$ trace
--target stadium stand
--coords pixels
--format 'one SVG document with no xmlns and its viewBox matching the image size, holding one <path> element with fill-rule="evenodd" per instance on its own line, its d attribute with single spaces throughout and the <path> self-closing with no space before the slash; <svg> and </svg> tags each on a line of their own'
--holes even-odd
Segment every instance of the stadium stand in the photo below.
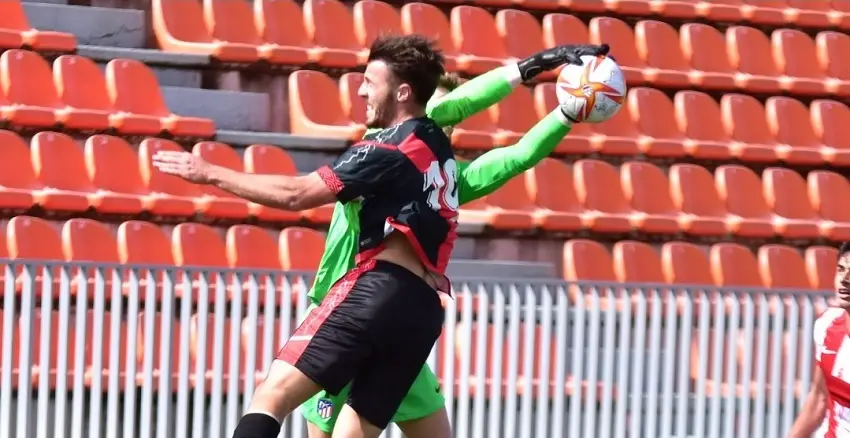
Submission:
<svg viewBox="0 0 850 438">
<path fill-rule="evenodd" d="M 629 424 L 653 436 L 781 436 L 810 381 L 811 324 L 833 284 L 837 244 L 850 238 L 850 107 L 850 2 L 839 0 L 444 0 L 413 2 L 390 0 L 0 0 L 0 228 L 3 300 L 0 309 L 0 420 L 12 417 L 9 397 L 38 390 L 38 404 L 18 404 L 17 436 L 30 436 L 67 420 L 46 419 L 48 392 L 120 396 L 122 408 L 75 400 L 74 436 L 121 436 L 104 419 L 125 421 L 142 432 L 184 427 L 203 437 L 205 428 L 230 428 L 242 398 L 261 381 L 275 351 L 306 307 L 305 291 L 321 256 L 332 205 L 295 214 L 246 202 L 215 188 L 197 186 L 153 170 L 150 159 L 157 150 L 187 150 L 217 164 L 250 173 L 295 175 L 315 170 L 364 134 L 364 103 L 356 96 L 371 41 L 383 33 L 420 33 L 435 38 L 447 56 L 446 69 L 469 78 L 556 44 L 608 42 L 630 85 L 625 105 L 613 119 L 598 125 L 576 125 L 548 159 L 495 192 L 461 208 L 458 244 L 448 273 L 458 279 L 457 299 L 446 305 L 450 317 L 434 355 L 459 436 L 506 436 L 536 421 L 534 436 L 615 436 Z M 557 105 L 552 73 L 457 126 L 450 139 L 464 160 L 513 143 Z M 176 393 L 175 408 L 154 408 L 151 399 L 168 400 Z M 522 419 L 500 418 L 502 408 L 523 411 Z M 717 404 L 708 415 L 679 413 Z M 764 406 L 782 399 L 781 415 Z M 205 426 L 204 409 L 220 424 Z M 135 413 L 136 390 L 146 407 Z M 644 411 L 665 409 L 659 421 Z M 626 399 L 646 394 L 648 405 Z"/>
</svg>

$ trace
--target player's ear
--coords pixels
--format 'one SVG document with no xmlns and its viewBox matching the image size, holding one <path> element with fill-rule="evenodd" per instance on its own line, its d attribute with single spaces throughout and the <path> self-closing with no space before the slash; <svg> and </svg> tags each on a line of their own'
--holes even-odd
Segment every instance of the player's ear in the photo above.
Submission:
<svg viewBox="0 0 850 438">
<path fill-rule="evenodd" d="M 412 90 L 409 84 L 405 83 L 401 83 L 396 90 L 396 97 L 397 101 L 401 103 L 405 103 L 413 99 Z"/>
</svg>

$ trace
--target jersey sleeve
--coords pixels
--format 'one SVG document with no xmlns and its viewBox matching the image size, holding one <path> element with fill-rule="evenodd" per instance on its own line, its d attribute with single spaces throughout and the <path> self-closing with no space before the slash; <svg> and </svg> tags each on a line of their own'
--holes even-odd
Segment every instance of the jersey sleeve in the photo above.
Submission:
<svg viewBox="0 0 850 438">
<path fill-rule="evenodd" d="M 441 127 L 454 126 L 469 117 L 499 102 L 512 92 L 514 87 L 522 82 L 518 67 L 514 65 L 509 65 L 492 70 L 461 85 L 438 100 L 429 102 L 426 111 L 427 115 Z"/>
<path fill-rule="evenodd" d="M 382 145 L 371 142 L 360 142 L 347 149 L 332 165 L 319 168 L 317 172 L 327 186 L 336 196 L 339 202 L 345 203 L 362 196 L 371 194 L 379 190 L 381 186 L 390 182 L 397 177 L 407 163 L 406 157 L 394 146 Z"/>
<path fill-rule="evenodd" d="M 521 138 L 519 142 L 511 146 L 494 149 L 484 154 L 461 169 L 458 176 L 459 198 L 460 204 L 467 203 L 491 193 L 503 185 L 509 180 L 534 166 L 550 154 L 572 127 L 557 108 L 540 121 Z"/>
</svg>

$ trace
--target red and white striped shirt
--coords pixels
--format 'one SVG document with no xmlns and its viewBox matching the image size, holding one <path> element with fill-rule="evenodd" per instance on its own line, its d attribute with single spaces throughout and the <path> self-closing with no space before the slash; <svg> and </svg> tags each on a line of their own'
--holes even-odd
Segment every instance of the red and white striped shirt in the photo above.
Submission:
<svg viewBox="0 0 850 438">
<path fill-rule="evenodd" d="M 827 412 L 823 422 L 813 436 L 819 438 L 850 438 L 850 330 L 848 330 L 848 317 L 845 310 L 836 308 L 830 308 L 815 322 L 814 329 L 815 358 L 824 375 L 826 389 L 828 393 Z"/>
</svg>

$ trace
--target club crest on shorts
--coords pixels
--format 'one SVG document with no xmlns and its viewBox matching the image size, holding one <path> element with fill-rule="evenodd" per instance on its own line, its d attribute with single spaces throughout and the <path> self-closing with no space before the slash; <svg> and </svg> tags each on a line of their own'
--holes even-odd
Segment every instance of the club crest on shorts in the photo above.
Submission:
<svg viewBox="0 0 850 438">
<path fill-rule="evenodd" d="M 319 415 L 322 419 L 327 419 L 331 417 L 333 413 L 333 404 L 330 400 L 326 399 L 320 399 L 317 403 L 316 409 Z"/>
</svg>

